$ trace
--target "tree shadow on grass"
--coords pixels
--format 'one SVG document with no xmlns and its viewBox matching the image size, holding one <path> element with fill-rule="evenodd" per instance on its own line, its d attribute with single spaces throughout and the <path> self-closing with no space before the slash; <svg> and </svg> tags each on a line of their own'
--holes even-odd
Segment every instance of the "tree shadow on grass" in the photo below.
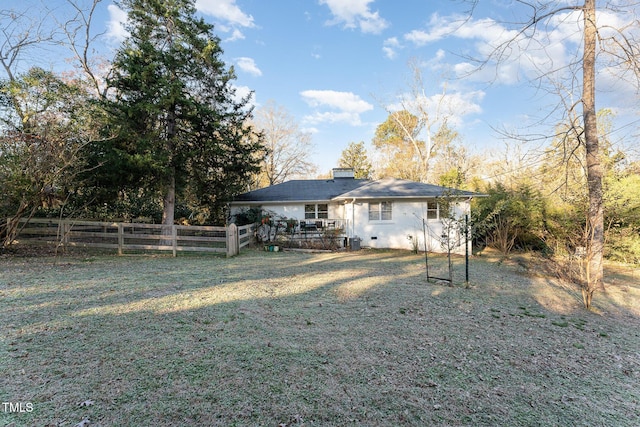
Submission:
<svg viewBox="0 0 640 427">
<path fill-rule="evenodd" d="M 18 425 L 75 424 L 85 416 L 100 425 L 322 425 L 491 425 L 570 424 L 577 419 L 587 419 L 597 424 L 633 425 L 639 423 L 637 379 L 633 350 L 626 350 L 620 343 L 638 344 L 638 338 L 627 340 L 625 325 L 611 322 L 609 336 L 594 344 L 595 354 L 575 354 L 589 330 L 553 325 L 554 319 L 531 315 L 550 314 L 540 305 L 535 306 L 531 279 L 499 265 L 472 267 L 474 290 L 425 283 L 422 258 L 406 252 L 372 252 L 333 254 L 265 253 L 251 252 L 230 260 L 204 257 L 99 259 L 87 265 L 72 265 L 47 280 L 48 269 L 21 274 L 24 279 L 44 280 L 45 292 L 19 295 L 19 283 L 4 287 L 3 318 L 11 318 L 6 363 L 8 399 L 35 402 L 33 413 L 9 415 Z M 611 368 L 611 353 L 615 351 L 621 368 Z M 582 363 L 588 359 L 593 370 L 585 375 Z M 513 286 L 516 276 L 524 281 Z"/>
<path fill-rule="evenodd" d="M 242 381 L 254 381 L 245 369 L 275 369 L 286 384 L 289 369 L 284 362 L 277 369 L 269 360 L 274 358 L 303 358 L 297 369 L 304 371 L 310 362 L 318 368 L 322 368 L 323 356 L 296 347 L 310 348 L 309 337 L 315 342 L 326 338 L 309 331 L 324 311 L 321 307 L 342 305 L 331 294 L 331 290 L 369 274 L 367 263 L 374 267 L 376 262 L 361 259 L 357 268 L 350 263 L 299 255 L 269 259 L 253 256 L 245 257 L 227 269 L 229 262 L 198 259 L 186 269 L 172 260 L 137 260 L 133 263 L 124 262 L 124 269 L 115 271 L 111 262 L 70 267 L 67 273 L 57 272 L 47 284 L 25 285 L 26 290 L 50 287 L 38 292 L 19 292 L 17 283 L 7 284 L 10 308 L 3 315 L 14 327 L 8 350 L 16 367 L 22 366 L 24 374 L 15 376 L 12 390 L 16 398 L 35 402 L 38 410 L 15 419 L 36 423 L 80 418 L 86 410 L 75 405 L 88 397 L 102 404 L 91 414 L 110 423 L 153 423 L 161 418 L 166 425 L 188 422 L 184 409 L 191 406 L 187 395 L 194 377 L 208 376 L 211 370 L 229 369 L 232 378 L 218 378 L 222 387 L 243 387 Z M 224 420 L 230 417 L 249 418 L 257 406 L 264 412 L 268 407 L 258 402 L 258 395 L 268 392 L 263 386 L 255 385 L 256 402 L 222 402 L 238 413 L 223 413 Z M 297 265 L 316 265 L 315 270 L 296 274 L 300 282 L 324 276 L 319 283 L 288 292 L 292 280 L 281 273 L 290 270 L 292 261 Z M 212 358 L 208 354 L 227 351 L 232 352 L 232 360 Z M 202 408 L 215 415 L 213 402 L 206 402 L 193 416 L 201 417 Z M 223 301 L 213 300 L 209 294 L 230 293 L 232 297 Z M 289 335 L 297 344 L 281 341 L 280 336 L 292 330 L 301 332 Z M 129 280 L 135 263 L 144 271 L 133 281 Z M 247 294 L 244 298 L 232 296 L 236 287 L 244 287 Z M 25 282 L 37 278 L 42 273 L 31 271 L 32 275 L 20 273 Z M 272 329 L 280 332 L 270 336 L 259 332 Z M 287 386 L 270 381 L 268 387 L 282 388 Z M 175 397 L 183 406 L 172 403 L 166 393 Z M 348 319 L 352 314 L 342 313 L 339 318 Z M 182 379 L 176 382 L 167 380 L 175 376 Z M 44 387 L 44 392 L 31 392 Z M 322 323 L 336 320 L 326 318 Z"/>
</svg>

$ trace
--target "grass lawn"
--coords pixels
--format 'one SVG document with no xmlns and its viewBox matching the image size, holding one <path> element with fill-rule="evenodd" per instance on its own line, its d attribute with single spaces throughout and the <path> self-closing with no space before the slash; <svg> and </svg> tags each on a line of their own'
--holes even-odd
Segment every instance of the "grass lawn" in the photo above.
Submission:
<svg viewBox="0 0 640 427">
<path fill-rule="evenodd" d="M 582 309 L 580 291 L 543 275 L 542 261 L 531 260 L 531 265 L 485 256 L 471 260 L 471 288 L 425 283 L 423 257 L 406 252 L 365 250 L 353 253 L 245 252 L 232 259 L 197 254 L 177 257 L 80 255 L 63 257 L 0 257 L 0 365 L 2 369 L 0 426 L 340 426 L 439 425 L 536 426 L 640 426 L 640 270 L 614 265 L 607 273 L 607 291 L 595 294 L 593 312 Z M 431 257 L 432 274 L 444 275 L 444 258 Z M 457 280 L 465 270 L 457 259 Z"/>
</svg>

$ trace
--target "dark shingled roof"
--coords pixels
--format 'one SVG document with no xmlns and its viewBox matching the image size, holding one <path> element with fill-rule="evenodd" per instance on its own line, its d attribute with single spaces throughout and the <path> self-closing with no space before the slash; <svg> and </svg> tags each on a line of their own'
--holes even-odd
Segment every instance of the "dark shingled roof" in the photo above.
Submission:
<svg viewBox="0 0 640 427">
<path fill-rule="evenodd" d="M 446 194 L 465 197 L 479 196 L 477 193 L 450 189 L 435 185 L 405 180 L 393 179 L 384 179 L 375 181 L 349 178 L 338 178 L 323 180 L 294 180 L 238 195 L 233 202 L 279 202 L 341 200 L 346 199 L 387 198 L 391 199 L 400 198 L 414 198 L 437 197 Z"/>
<path fill-rule="evenodd" d="M 478 195 L 476 193 L 448 188 L 431 184 L 417 182 L 413 181 L 389 178 L 371 182 L 348 192 L 342 194 L 336 199 L 351 199 L 356 198 L 360 199 L 367 198 L 387 198 L 391 199 L 402 198 L 420 198 L 439 197 L 445 195 L 449 195 L 459 197 L 472 197 Z"/>
<path fill-rule="evenodd" d="M 247 202 L 260 202 L 299 201 L 311 201 L 330 200 L 342 194 L 350 191 L 371 182 L 370 180 L 346 178 L 335 178 L 337 179 L 315 180 L 293 180 L 238 195 L 235 197 L 234 202 L 246 201 Z"/>
</svg>

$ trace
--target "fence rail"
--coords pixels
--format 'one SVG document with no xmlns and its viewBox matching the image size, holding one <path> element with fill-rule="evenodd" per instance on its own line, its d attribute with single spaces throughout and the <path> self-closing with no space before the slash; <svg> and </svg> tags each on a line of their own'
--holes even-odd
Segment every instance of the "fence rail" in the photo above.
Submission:
<svg viewBox="0 0 640 427">
<path fill-rule="evenodd" d="M 53 219 L 20 219 L 17 227 L 10 227 L 10 219 L 7 219 L 7 230 L 17 230 L 17 234 L 13 236 L 13 240 L 26 243 L 42 243 L 55 244 L 64 247 L 83 247 L 113 249 L 122 254 L 128 251 L 171 251 L 175 257 L 178 252 L 209 252 L 226 253 L 229 257 L 239 253 L 240 249 L 247 246 L 251 243 L 255 227 L 251 225 L 237 227 L 234 223 L 226 227 L 206 226 L 160 225 L 156 224 L 103 222 L 66 219 L 61 220 Z"/>
</svg>

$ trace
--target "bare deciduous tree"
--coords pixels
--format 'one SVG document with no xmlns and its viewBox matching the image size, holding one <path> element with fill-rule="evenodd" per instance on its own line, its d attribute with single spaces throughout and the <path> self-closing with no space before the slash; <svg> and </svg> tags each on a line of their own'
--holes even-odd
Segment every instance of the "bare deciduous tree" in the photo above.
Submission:
<svg viewBox="0 0 640 427">
<path fill-rule="evenodd" d="M 452 106 L 445 85 L 441 93 L 430 96 L 427 93 L 420 63 L 417 59 L 413 57 L 408 64 L 411 74 L 408 86 L 408 91 L 401 95 L 396 102 L 386 103 L 379 101 L 388 113 L 387 121 L 377 129 L 386 132 L 382 127 L 386 127 L 394 133 L 393 138 L 387 141 L 379 137 L 377 131 L 374 140 L 374 146 L 383 152 L 385 157 L 389 160 L 387 175 L 392 174 L 398 177 L 424 182 L 430 182 L 438 179 L 432 172 L 433 161 L 441 148 L 453 142 L 457 137 L 455 130 L 451 128 Z M 389 158 L 388 148 L 399 157 L 393 159 Z M 389 146 L 388 141 L 396 141 Z M 404 169 L 397 170 L 398 165 Z M 458 115 L 465 112 L 457 111 Z"/>
<path fill-rule="evenodd" d="M 581 107 L 580 124 L 574 128 L 582 130 L 578 139 L 584 145 L 588 200 L 587 227 L 587 279 L 582 288 L 584 306 L 590 308 L 595 290 L 604 288 L 603 262 L 604 246 L 603 175 L 602 157 L 597 127 L 596 102 L 596 71 L 600 54 L 611 58 L 607 66 L 615 65 L 627 79 L 630 74 L 638 84 L 640 58 L 636 40 L 638 33 L 636 20 L 629 26 L 614 28 L 608 25 L 597 26 L 596 14 L 606 10 L 612 13 L 633 13 L 635 2 L 630 0 L 625 7 L 618 2 L 596 5 L 596 0 L 586 0 L 574 5 L 565 2 L 536 0 L 530 1 L 516 0 L 514 4 L 527 8 L 526 20 L 508 25 L 514 31 L 514 35 L 498 42 L 480 62 L 479 69 L 492 64 L 500 64 L 508 60 L 513 50 L 522 51 L 524 46 L 544 55 L 548 54 L 546 44 L 549 39 L 539 35 L 552 28 L 556 28 L 568 22 L 575 22 L 578 26 L 583 45 L 573 59 L 557 66 L 550 55 L 544 65 L 537 66 L 538 75 L 533 78 L 539 88 L 549 87 L 558 95 L 557 87 L 562 87 L 562 97 L 576 97 L 579 101 L 559 103 L 555 112 L 571 117 L 574 109 Z M 475 10 L 480 0 L 471 0 L 471 11 Z M 557 83 L 562 79 L 567 79 L 567 85 Z M 551 113 L 546 117 L 558 122 Z"/>
<path fill-rule="evenodd" d="M 263 143 L 267 152 L 262 164 L 262 169 L 258 178 L 258 186 L 262 187 L 281 183 L 295 176 L 308 176 L 314 174 L 318 168 L 310 160 L 313 148 L 311 134 L 302 131 L 294 119 L 285 108 L 279 106 L 273 101 L 268 101 L 264 106 L 256 110 L 253 122 L 256 129 L 261 132 L 264 138 Z"/>
<path fill-rule="evenodd" d="M 94 29 L 94 20 L 98 6 L 102 3 L 102 0 L 90 0 L 86 2 L 79 0 L 66 0 L 61 3 L 53 3 L 42 0 L 38 3 L 27 3 L 19 9 L 15 7 L 0 10 L 0 64 L 8 80 L 14 80 L 16 73 L 37 66 L 47 69 L 50 55 L 65 55 L 65 47 L 71 55 L 70 61 L 78 73 L 73 73 L 73 79 L 80 81 L 97 97 L 105 97 L 107 89 L 104 81 L 110 73 L 110 61 L 96 53 L 96 44 L 105 32 L 96 33 Z M 26 68 L 23 64 L 30 64 Z"/>
<path fill-rule="evenodd" d="M 64 35 L 64 43 L 70 50 L 74 58 L 76 66 L 79 68 L 88 81 L 89 86 L 96 96 L 102 97 L 106 96 L 107 88 L 105 81 L 110 73 L 110 63 L 102 58 L 93 55 L 93 46 L 98 39 L 104 35 L 104 32 L 96 34 L 93 33 L 93 22 L 97 7 L 103 0 L 91 0 L 90 6 L 84 7 L 76 0 L 67 0 L 67 6 L 73 11 L 74 15 L 69 19 L 62 21 L 55 19 Z"/>
<path fill-rule="evenodd" d="M 55 26 L 50 26 L 50 14 L 46 12 L 36 13 L 28 8 L 20 10 L 12 8 L 0 9 L 0 64 L 8 81 L 14 81 L 21 62 L 30 62 L 30 67 L 35 65 L 36 51 L 54 45 L 59 37 L 59 33 Z M 22 71 L 26 71 L 24 66 Z"/>
</svg>

